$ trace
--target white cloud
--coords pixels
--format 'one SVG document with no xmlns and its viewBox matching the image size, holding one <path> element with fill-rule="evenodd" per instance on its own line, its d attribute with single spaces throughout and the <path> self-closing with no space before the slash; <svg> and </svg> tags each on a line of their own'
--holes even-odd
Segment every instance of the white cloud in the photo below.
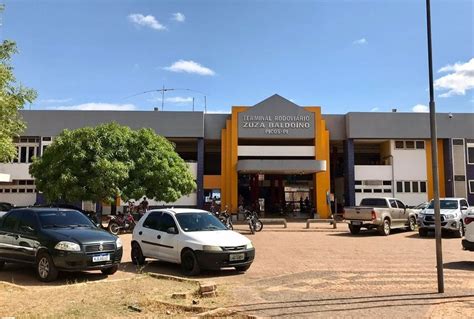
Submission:
<svg viewBox="0 0 474 319">
<path fill-rule="evenodd" d="M 180 60 L 176 62 L 174 62 L 171 66 L 165 67 L 163 69 L 173 72 L 183 73 L 182 72 L 202 75 L 207 76 L 214 76 L 215 72 L 214 71 L 195 62 L 191 60 L 188 61 L 184 60 Z"/>
<path fill-rule="evenodd" d="M 184 22 L 186 18 L 185 18 L 184 14 L 183 14 L 179 12 L 173 14 L 173 18 L 171 18 L 175 21 L 180 22 Z"/>
<path fill-rule="evenodd" d="M 367 42 L 366 38 L 360 38 L 362 39 L 355 40 L 353 43 L 353 44 L 358 45 L 363 45 L 368 44 L 368 40 Z"/>
<path fill-rule="evenodd" d="M 151 28 L 155 30 L 166 30 L 166 27 L 157 21 L 155 17 L 151 15 L 144 16 L 144 15 L 136 13 L 137 14 L 130 14 L 128 17 L 129 21 L 133 23 L 138 26 L 142 26 Z"/>
<path fill-rule="evenodd" d="M 90 103 L 86 103 L 77 105 L 63 106 L 47 107 L 48 109 L 61 110 L 90 110 L 99 111 L 108 110 L 119 111 L 136 110 L 137 108 L 135 105 L 131 104 L 122 104 L 100 103 L 96 103 L 92 102 Z"/>
<path fill-rule="evenodd" d="M 379 111 L 379 107 L 375 107 L 371 109 L 370 112 L 375 112 Z"/>
<path fill-rule="evenodd" d="M 45 104 L 54 103 L 64 103 L 72 101 L 72 98 L 66 98 L 64 99 L 44 99 L 37 102 L 40 103 Z"/>
<path fill-rule="evenodd" d="M 425 113 L 429 112 L 429 107 L 425 105 L 421 104 L 416 104 L 418 105 L 413 106 L 412 111 L 414 112 Z"/>
<path fill-rule="evenodd" d="M 181 97 L 177 96 L 179 97 L 171 97 L 165 98 L 165 103 L 180 104 L 182 105 L 187 104 L 191 104 L 193 100 L 193 98 L 191 97 Z M 162 100 L 161 96 L 147 100 L 150 102 L 161 102 Z"/>
<path fill-rule="evenodd" d="M 458 95 L 465 95 L 466 91 L 474 89 L 474 58 L 470 58 L 472 59 L 465 63 L 458 62 L 453 65 L 449 65 L 445 66 L 438 70 L 438 73 L 450 73 L 434 81 L 434 85 L 437 90 L 443 91 L 447 91 L 447 92 L 440 94 L 439 97 L 448 97 Z"/>
</svg>

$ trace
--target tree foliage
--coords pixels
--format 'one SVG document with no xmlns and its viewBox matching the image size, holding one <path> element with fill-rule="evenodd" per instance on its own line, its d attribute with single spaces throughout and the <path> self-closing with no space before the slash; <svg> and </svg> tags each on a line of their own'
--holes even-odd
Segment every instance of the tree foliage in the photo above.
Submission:
<svg viewBox="0 0 474 319">
<path fill-rule="evenodd" d="M 195 182 L 186 164 L 175 151 L 174 145 L 164 138 L 155 134 L 153 130 L 149 129 L 132 130 L 128 127 L 119 125 L 115 123 L 108 123 L 93 128 L 89 127 L 72 130 L 64 130 L 45 151 L 41 158 L 36 158 L 30 166 L 30 173 L 35 177 L 37 187 L 49 201 L 63 200 L 70 201 L 89 200 L 97 202 L 104 201 L 112 202 L 117 195 L 123 199 L 138 198 L 144 195 L 160 201 L 171 202 L 175 201 L 182 196 L 191 193 L 195 188 Z"/>
<path fill-rule="evenodd" d="M 36 97 L 36 92 L 17 83 L 13 72 L 13 68 L 10 63 L 12 57 L 17 51 L 15 42 L 8 40 L 4 40 L 0 47 L 0 136 L 0 162 L 6 162 L 12 160 L 15 156 L 17 152 L 13 142 L 13 138 L 18 136 L 24 130 L 25 125 L 20 116 L 18 111 L 23 108 L 26 103 L 31 103 Z"/>
</svg>

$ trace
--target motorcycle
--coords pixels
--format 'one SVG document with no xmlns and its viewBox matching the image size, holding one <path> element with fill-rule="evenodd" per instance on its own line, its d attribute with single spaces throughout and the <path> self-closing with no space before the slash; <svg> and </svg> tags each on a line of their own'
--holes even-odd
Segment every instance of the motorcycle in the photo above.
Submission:
<svg viewBox="0 0 474 319">
<path fill-rule="evenodd" d="M 218 219 L 225 225 L 227 229 L 233 230 L 233 227 L 231 215 L 228 213 L 227 209 L 217 214 Z"/>
<path fill-rule="evenodd" d="M 115 235 L 117 235 L 122 231 L 133 231 L 134 227 L 135 227 L 136 223 L 132 215 L 133 214 L 128 213 L 127 215 L 121 214 L 114 216 L 113 214 L 110 218 L 110 220 L 107 228 L 109 232 Z"/>
<path fill-rule="evenodd" d="M 262 230 L 263 228 L 263 224 L 259 218 L 258 217 L 257 213 L 253 211 L 247 211 L 249 210 L 245 211 L 246 219 L 248 221 L 251 234 L 255 234 L 255 232 L 258 232 Z"/>
</svg>

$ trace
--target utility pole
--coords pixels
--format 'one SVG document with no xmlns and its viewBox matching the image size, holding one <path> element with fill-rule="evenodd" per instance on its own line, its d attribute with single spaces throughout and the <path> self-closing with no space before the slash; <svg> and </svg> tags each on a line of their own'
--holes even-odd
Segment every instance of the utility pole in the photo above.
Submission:
<svg viewBox="0 0 474 319">
<path fill-rule="evenodd" d="M 428 50 L 429 84 L 430 99 L 429 103 L 430 115 L 431 145 L 432 166 L 433 182 L 434 203 L 435 223 L 436 258 L 437 264 L 438 293 L 444 293 L 444 285 L 443 262 L 442 254 L 441 229 L 440 203 L 439 196 L 438 156 L 437 138 L 436 121 L 436 114 L 434 96 L 433 74 L 432 55 L 431 26 L 430 0 L 426 0 L 427 30 Z"/>
</svg>

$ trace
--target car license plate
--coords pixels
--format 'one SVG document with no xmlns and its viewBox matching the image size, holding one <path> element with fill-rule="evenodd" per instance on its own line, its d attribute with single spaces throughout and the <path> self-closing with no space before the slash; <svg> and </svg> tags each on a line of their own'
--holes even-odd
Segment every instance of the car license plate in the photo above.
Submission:
<svg viewBox="0 0 474 319">
<path fill-rule="evenodd" d="M 240 253 L 238 254 L 230 254 L 229 257 L 229 261 L 240 261 L 245 259 L 245 253 Z"/>
<path fill-rule="evenodd" d="M 95 262 L 111 261 L 110 260 L 110 254 L 103 254 L 99 255 L 96 255 L 92 257 L 92 261 Z"/>
<path fill-rule="evenodd" d="M 360 221 L 353 221 L 352 224 L 355 225 L 362 225 L 362 222 Z"/>
</svg>

